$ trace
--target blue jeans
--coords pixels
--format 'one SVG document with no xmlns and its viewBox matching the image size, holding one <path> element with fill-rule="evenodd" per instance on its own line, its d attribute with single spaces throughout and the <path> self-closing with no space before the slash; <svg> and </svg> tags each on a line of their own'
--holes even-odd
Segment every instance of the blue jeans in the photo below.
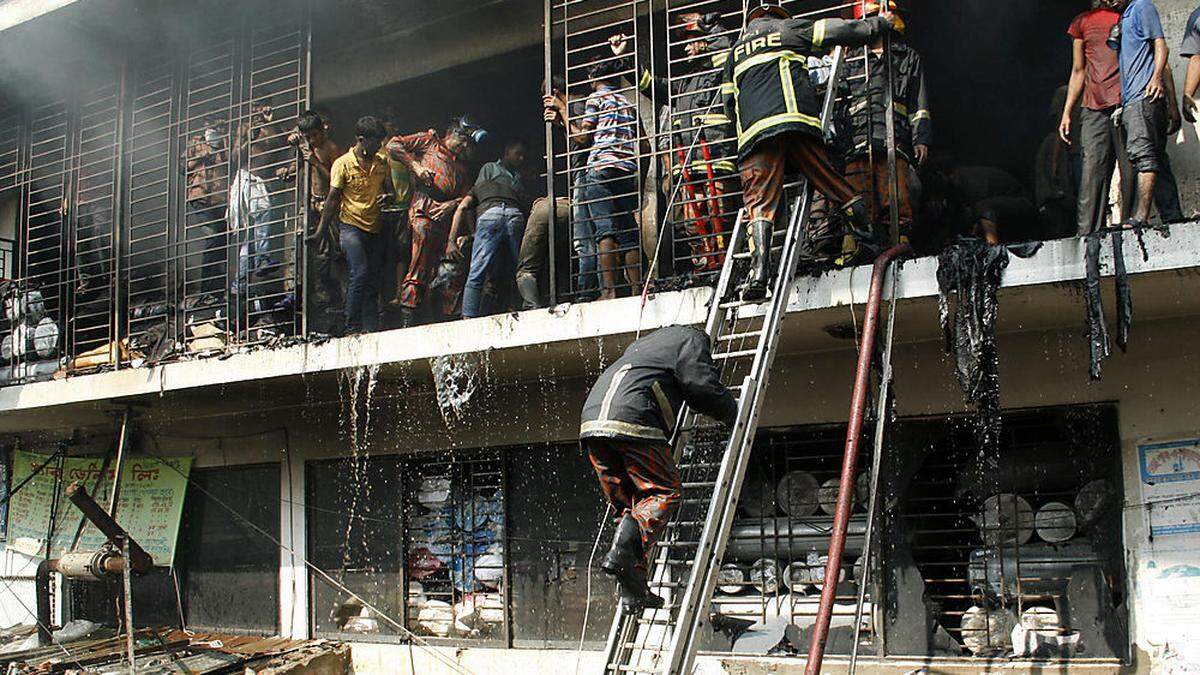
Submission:
<svg viewBox="0 0 1200 675">
<path fill-rule="evenodd" d="M 525 218 L 520 209 L 509 205 L 498 205 L 490 208 L 478 216 L 472 247 L 472 257 L 463 297 L 462 315 L 465 319 L 485 315 L 481 304 L 482 290 L 487 280 L 512 281 L 525 227 Z"/>
<path fill-rule="evenodd" d="M 600 279 L 598 271 L 597 243 L 592 219 L 589 210 L 584 202 L 587 193 L 586 174 L 580 172 L 574 189 L 572 198 L 573 248 L 578 264 L 576 287 L 580 301 L 588 301 L 597 298 L 600 285 Z"/>
<path fill-rule="evenodd" d="M 596 241 L 611 237 L 621 250 L 635 249 L 640 239 L 634 214 L 638 208 L 638 190 L 636 174 L 609 168 L 594 170 L 588 170 L 584 179 L 584 207 L 588 210 L 590 225 Z"/>
<path fill-rule="evenodd" d="M 273 210 L 250 213 L 250 222 L 247 233 L 238 233 L 238 238 L 241 242 L 238 253 L 238 272 L 236 282 L 231 289 L 231 293 L 244 303 L 248 297 L 250 275 L 266 271 L 273 263 L 269 254 L 270 233 Z M 248 311 L 255 312 L 262 311 L 255 301 Z M 257 295 L 262 295 L 261 290 Z"/>
<path fill-rule="evenodd" d="M 349 270 L 344 310 L 346 333 L 371 332 L 378 329 L 378 302 L 381 274 L 384 260 L 385 246 L 380 235 L 368 233 L 360 228 L 339 222 L 339 242 L 346 259 Z"/>
</svg>

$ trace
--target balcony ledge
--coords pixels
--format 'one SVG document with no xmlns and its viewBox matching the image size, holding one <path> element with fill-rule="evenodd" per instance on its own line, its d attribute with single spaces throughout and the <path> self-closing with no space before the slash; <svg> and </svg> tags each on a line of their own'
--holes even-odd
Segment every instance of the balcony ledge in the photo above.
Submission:
<svg viewBox="0 0 1200 675">
<path fill-rule="evenodd" d="M 303 344 L 172 363 L 150 368 L 126 369 L 0 389 L 0 412 L 28 411 L 53 406 L 93 403 L 220 385 L 308 375 L 359 367 L 422 361 L 441 356 L 571 345 L 583 340 L 620 338 L 670 325 L 703 323 L 712 291 L 708 288 L 695 288 L 652 295 L 642 307 L 638 297 L 583 304 L 566 304 L 551 308 Z M 1057 285 L 1063 293 L 1074 294 L 1063 286 L 1084 279 L 1083 242 L 1077 238 L 1048 242 L 1034 257 L 1026 259 L 1013 258 L 1002 281 L 1007 295 L 1023 287 Z M 1154 231 L 1144 236 L 1150 259 L 1143 261 L 1135 241 L 1125 243 L 1127 263 L 1130 275 L 1145 275 L 1197 267 L 1200 260 L 1200 222 L 1173 226 L 1169 239 Z M 797 280 L 789 305 L 789 313 L 807 313 L 859 304 L 867 297 L 871 269 L 865 266 Z M 904 302 L 937 297 L 936 258 L 928 257 L 904 262 L 898 280 L 898 297 Z M 1111 271 L 1111 254 L 1106 244 L 1102 265 Z"/>
</svg>

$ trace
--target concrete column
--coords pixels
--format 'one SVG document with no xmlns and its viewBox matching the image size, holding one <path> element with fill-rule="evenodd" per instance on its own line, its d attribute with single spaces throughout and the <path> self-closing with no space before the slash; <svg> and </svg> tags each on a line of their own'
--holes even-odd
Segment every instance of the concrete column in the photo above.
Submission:
<svg viewBox="0 0 1200 675">
<path fill-rule="evenodd" d="M 307 569 L 305 564 L 306 554 L 305 485 L 305 463 L 298 456 L 284 457 L 281 473 L 281 486 L 280 531 L 281 535 L 279 588 L 280 608 L 280 635 L 294 639 L 306 639 L 310 637 L 309 616 L 309 593 Z M 290 448 L 284 452 L 292 452 Z"/>
</svg>

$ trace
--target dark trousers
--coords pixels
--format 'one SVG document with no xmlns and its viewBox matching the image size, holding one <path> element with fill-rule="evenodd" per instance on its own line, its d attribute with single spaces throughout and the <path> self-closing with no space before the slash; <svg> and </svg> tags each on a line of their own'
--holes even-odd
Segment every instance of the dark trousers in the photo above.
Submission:
<svg viewBox="0 0 1200 675">
<path fill-rule="evenodd" d="M 227 253 L 225 249 L 226 238 L 225 205 L 206 207 L 189 205 L 185 220 L 187 231 L 186 236 L 188 253 L 187 260 L 187 294 L 192 295 L 198 292 L 209 293 L 221 292 L 225 287 Z"/>
<path fill-rule="evenodd" d="M 378 329 L 380 278 L 386 249 L 380 235 L 372 234 L 352 225 L 339 223 L 339 242 L 349 267 L 349 275 L 345 303 L 345 329 L 347 333 L 364 331 L 370 332 Z"/>
<path fill-rule="evenodd" d="M 653 549 L 670 519 L 679 506 L 681 497 L 681 482 L 679 472 L 672 459 L 670 446 L 665 443 L 659 444 L 593 437 L 581 440 L 581 445 L 588 454 L 606 499 L 614 506 L 619 516 L 628 511 L 638 523 L 644 552 L 648 560 L 653 556 Z"/>
<path fill-rule="evenodd" d="M 1128 218 L 1136 208 L 1136 172 L 1152 172 L 1157 174 L 1153 195 L 1154 203 L 1163 222 L 1175 222 L 1183 219 L 1177 184 L 1166 149 L 1168 120 L 1166 102 L 1161 98 L 1154 102 L 1143 100 L 1126 105 L 1121 116 L 1122 138 L 1121 147 L 1126 155 L 1122 160 L 1123 180 L 1132 184 L 1122 187 L 1122 192 L 1131 195 L 1125 205 L 1124 212 Z M 1123 169 L 1127 166 L 1132 167 L 1128 172 Z"/>
<path fill-rule="evenodd" d="M 1112 122 L 1113 109 L 1097 110 L 1082 108 L 1080 116 L 1080 142 L 1082 146 L 1082 175 L 1077 207 L 1077 235 L 1085 236 L 1103 226 L 1108 207 L 1112 174 L 1119 158 L 1121 162 L 1123 180 L 1121 202 L 1123 211 L 1133 200 L 1133 195 L 1128 193 L 1128 188 L 1137 183 L 1126 179 L 1132 172 L 1119 130 Z"/>
<path fill-rule="evenodd" d="M 873 167 L 870 157 L 856 157 L 848 162 L 846 172 L 847 181 L 857 191 L 868 196 L 871 218 L 874 223 L 890 223 L 892 189 L 886 158 L 877 158 Z M 909 161 L 897 153 L 896 161 L 897 205 L 899 233 L 904 236 L 911 236 L 914 213 L 909 182 L 911 171 Z"/>
<path fill-rule="evenodd" d="M 548 274 L 550 214 L 547 200 L 541 199 L 534 203 L 527 221 L 519 250 L 516 277 L 522 298 L 522 309 L 533 309 L 542 305 L 541 297 L 548 285 Z M 563 253 L 554 253 L 561 262 L 556 271 L 562 280 L 564 268 L 569 272 L 567 249 L 571 239 L 566 231 L 570 217 L 570 208 L 568 200 L 560 197 L 556 201 L 556 245 Z"/>
</svg>

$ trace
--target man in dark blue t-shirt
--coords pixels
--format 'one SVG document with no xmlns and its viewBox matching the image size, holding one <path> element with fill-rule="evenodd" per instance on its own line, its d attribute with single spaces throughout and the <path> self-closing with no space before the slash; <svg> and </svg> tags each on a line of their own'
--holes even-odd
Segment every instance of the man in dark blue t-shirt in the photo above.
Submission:
<svg viewBox="0 0 1200 675">
<path fill-rule="evenodd" d="M 1166 145 L 1171 127 L 1178 128 L 1178 110 L 1175 106 L 1174 86 L 1167 63 L 1169 52 L 1158 11 L 1152 0 L 1125 0 L 1118 5 L 1122 15 L 1110 44 L 1117 51 L 1121 81 L 1121 120 L 1126 136 L 1126 149 L 1137 175 L 1137 201 L 1131 213 L 1126 214 L 1125 226 L 1140 227 L 1148 222 L 1151 203 L 1157 202 L 1162 219 L 1167 222 L 1183 219 L 1177 189 L 1166 152 Z"/>
</svg>

